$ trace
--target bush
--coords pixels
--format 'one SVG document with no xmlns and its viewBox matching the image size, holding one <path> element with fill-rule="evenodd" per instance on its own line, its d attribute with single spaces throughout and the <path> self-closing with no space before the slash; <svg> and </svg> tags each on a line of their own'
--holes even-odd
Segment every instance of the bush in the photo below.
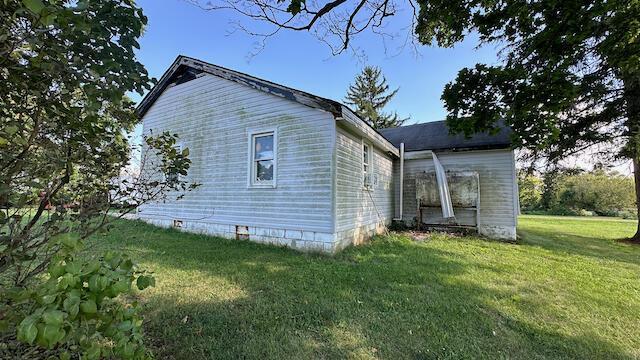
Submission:
<svg viewBox="0 0 640 360">
<path fill-rule="evenodd" d="M 549 215 L 570 216 L 581 216 L 580 211 L 572 208 L 569 208 L 561 206 L 554 206 L 554 207 L 547 211 Z"/>
<path fill-rule="evenodd" d="M 143 344 L 142 329 L 142 320 L 137 302 L 124 301 L 123 297 L 132 294 L 134 282 L 139 291 L 155 284 L 153 277 L 137 269 L 134 263 L 126 255 L 110 252 L 99 258 L 79 258 L 74 256 L 80 245 L 72 236 L 66 236 L 59 240 L 63 245 L 64 252 L 50 263 L 45 281 L 32 289 L 24 289 L 16 290 L 9 295 L 14 306 L 11 310 L 17 326 L 17 340 L 25 344 L 46 349 L 60 358 L 70 358 L 72 354 L 81 354 L 82 359 L 112 358 L 141 359 L 150 357 Z"/>
<path fill-rule="evenodd" d="M 521 209 L 526 213 L 539 212 L 556 215 L 575 216 L 624 216 L 628 218 L 638 217 L 627 209 L 635 209 L 635 186 L 632 178 L 613 173 L 607 173 L 601 170 L 586 172 L 571 169 L 560 172 L 552 172 L 544 174 L 544 183 L 539 177 L 528 175 L 520 175 L 518 181 L 519 185 Z"/>
<path fill-rule="evenodd" d="M 600 170 L 595 172 L 582 174 L 566 177 L 561 187 L 560 196 L 560 203 L 565 207 L 577 209 L 585 209 L 596 213 L 602 216 L 616 216 L 623 209 L 633 208 L 635 205 L 635 193 L 633 179 L 618 175 L 609 175 Z"/>
<path fill-rule="evenodd" d="M 632 219 L 637 220 L 638 218 L 637 213 L 633 211 L 624 210 L 620 212 L 619 211 L 618 216 L 624 219 Z"/>
</svg>

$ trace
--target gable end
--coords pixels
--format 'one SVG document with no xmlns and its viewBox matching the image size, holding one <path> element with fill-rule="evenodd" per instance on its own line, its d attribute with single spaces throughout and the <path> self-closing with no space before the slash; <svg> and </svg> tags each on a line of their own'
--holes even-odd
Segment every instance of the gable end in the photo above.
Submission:
<svg viewBox="0 0 640 360">
<path fill-rule="evenodd" d="M 194 79 L 199 73 L 206 73 L 220 77 L 238 83 L 311 107 L 327 111 L 331 113 L 335 116 L 341 116 L 341 106 L 338 102 L 284 86 L 262 79 L 256 78 L 252 76 L 195 59 L 180 55 L 169 68 L 150 92 L 146 95 L 137 108 L 136 111 L 139 117 L 143 117 L 164 90 L 168 87 L 186 82 Z"/>
</svg>

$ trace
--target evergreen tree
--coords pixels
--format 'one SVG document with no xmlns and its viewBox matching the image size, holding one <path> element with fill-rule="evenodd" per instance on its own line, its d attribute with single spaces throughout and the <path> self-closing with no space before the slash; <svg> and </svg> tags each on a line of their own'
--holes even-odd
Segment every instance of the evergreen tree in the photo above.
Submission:
<svg viewBox="0 0 640 360">
<path fill-rule="evenodd" d="M 407 119 L 400 119 L 395 111 L 393 114 L 383 112 L 383 109 L 388 103 L 397 93 L 399 89 L 396 89 L 390 92 L 386 80 L 379 67 L 366 66 L 361 73 L 356 76 L 355 83 L 350 85 L 347 92 L 346 101 L 347 104 L 356 106 L 356 113 L 364 120 L 370 124 L 373 128 L 377 129 L 401 126 Z"/>
</svg>

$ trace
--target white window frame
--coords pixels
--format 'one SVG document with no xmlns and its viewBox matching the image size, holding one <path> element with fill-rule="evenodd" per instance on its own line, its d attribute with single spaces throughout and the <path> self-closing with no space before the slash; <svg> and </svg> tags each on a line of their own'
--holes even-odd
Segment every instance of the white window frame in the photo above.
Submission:
<svg viewBox="0 0 640 360">
<path fill-rule="evenodd" d="M 264 129 L 250 129 L 247 133 L 248 144 L 247 185 L 248 188 L 276 188 L 277 184 L 277 173 L 278 143 L 277 128 L 266 128 Z M 256 177 L 255 156 L 255 139 L 262 136 L 268 136 L 273 135 L 273 178 L 269 181 L 257 181 Z"/>
<path fill-rule="evenodd" d="M 362 156 L 361 164 L 362 174 L 361 179 L 362 177 L 362 186 L 363 190 L 368 190 L 366 191 L 372 190 L 374 186 L 373 181 L 374 168 L 373 167 L 373 149 L 372 144 L 368 142 L 363 140 L 362 143 L 361 152 L 360 156 Z M 365 148 L 367 149 L 367 159 L 366 163 L 367 169 L 365 172 L 365 162 L 364 158 Z M 368 177 L 369 179 L 368 184 L 365 178 Z"/>
</svg>

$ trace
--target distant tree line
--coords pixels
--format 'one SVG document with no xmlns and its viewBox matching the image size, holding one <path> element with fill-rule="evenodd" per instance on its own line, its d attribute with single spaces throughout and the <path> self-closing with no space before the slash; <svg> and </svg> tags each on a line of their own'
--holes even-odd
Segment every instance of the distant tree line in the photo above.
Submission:
<svg viewBox="0 0 640 360">
<path fill-rule="evenodd" d="M 519 172 L 518 181 L 520 196 L 520 206 L 523 213 L 545 213 L 558 215 L 603 216 L 617 216 L 625 218 L 636 218 L 635 209 L 635 196 L 634 179 L 614 171 L 608 171 L 602 168 L 589 171 L 577 168 L 570 168 L 547 172 L 540 174 L 528 174 L 524 171 Z"/>
</svg>

